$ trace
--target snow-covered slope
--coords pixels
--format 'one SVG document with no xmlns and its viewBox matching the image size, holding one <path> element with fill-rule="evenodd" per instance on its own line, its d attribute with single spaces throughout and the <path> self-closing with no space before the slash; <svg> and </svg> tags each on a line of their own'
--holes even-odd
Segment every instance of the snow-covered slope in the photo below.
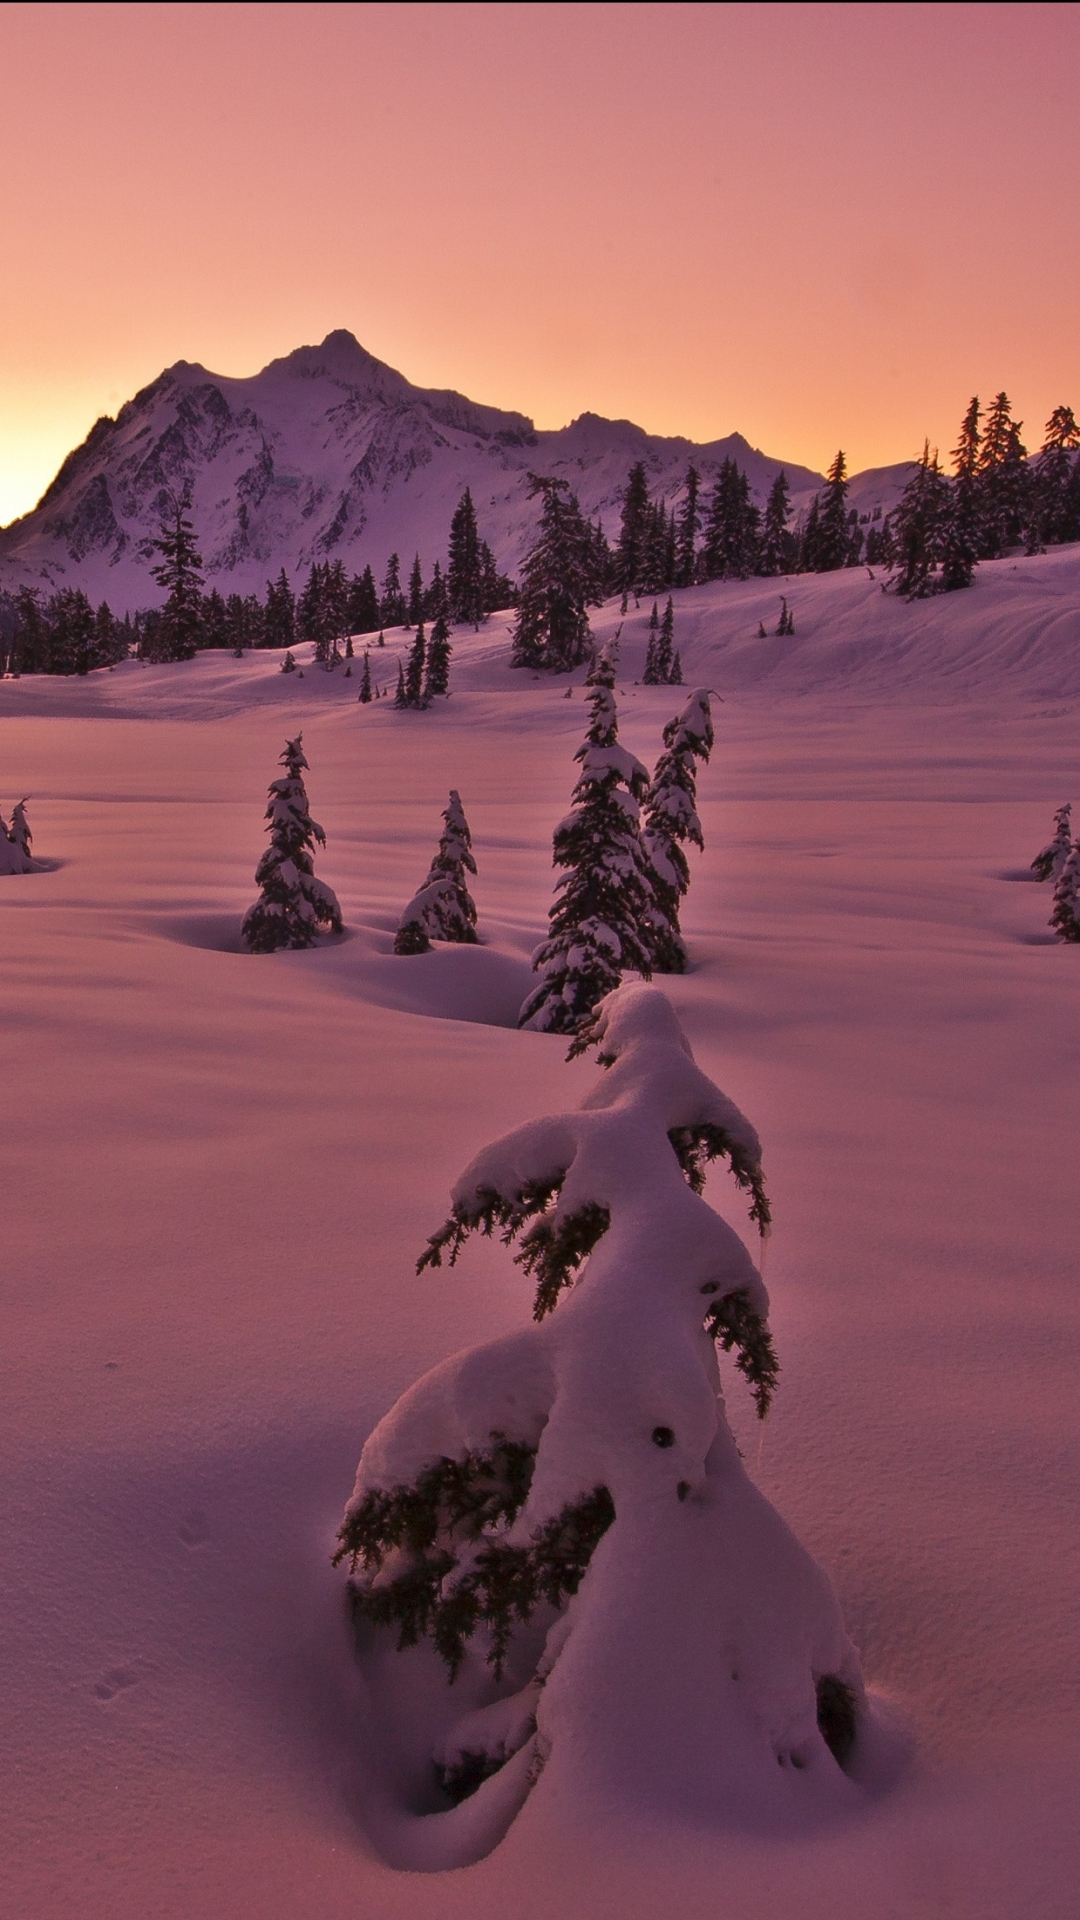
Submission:
<svg viewBox="0 0 1080 1920">
<path fill-rule="evenodd" d="M 882 591 L 882 577 L 865 566 L 832 574 L 710 583 L 674 593 L 675 635 L 687 683 L 715 687 L 724 697 L 759 689 L 771 695 L 852 692 L 864 700 L 896 697 L 1058 700 L 1080 697 L 1080 543 L 1037 556 L 982 564 L 972 589 L 912 603 Z M 0 682 L 0 716 L 22 714 L 151 718 L 221 718 L 268 705 L 290 715 L 356 704 L 360 674 L 314 670 L 308 648 L 297 649 L 304 676 L 282 675 L 277 651 L 257 651 L 237 660 L 228 652 L 208 651 L 179 666 L 147 666 L 133 660 L 83 678 L 34 676 Z M 477 631 L 457 627 L 452 634 L 451 706 L 469 698 L 472 723 L 480 728 L 506 695 L 530 694 L 522 725 L 534 709 L 564 700 L 568 684 L 581 683 L 585 669 L 549 680 L 510 667 L 512 614 L 495 614 Z M 601 644 L 619 632 L 618 682 L 629 698 L 669 713 L 672 690 L 641 686 L 652 601 L 646 598 L 622 616 L 616 598 L 591 612 L 592 633 Z M 415 635 L 393 628 L 370 653 L 373 684 L 390 696 Z M 782 594 L 794 615 L 795 634 L 780 639 L 775 633 Z M 391 718 L 389 698 L 371 711 Z"/>
<path fill-rule="evenodd" d="M 1049 891 L 1024 879 L 1063 799 L 1078 801 L 1076 700 L 1028 701 L 1016 648 L 1060 567 L 1075 606 L 1077 550 L 1020 566 L 925 610 L 876 599 L 900 666 L 968 641 L 988 697 L 935 703 L 900 695 L 724 681 L 716 750 L 698 788 L 706 839 L 683 916 L 693 971 L 665 983 L 700 1064 L 760 1127 L 775 1219 L 766 1272 L 783 1377 L 762 1444 L 742 1392 L 730 1395 L 748 1473 L 831 1575 L 869 1682 L 912 1719 L 913 1771 L 857 1817 L 775 1833 L 727 1800 L 672 1808 L 629 1744 L 605 1776 L 547 1777 L 504 1843 L 482 1864 L 441 1876 L 393 1871 L 378 1857 L 380 1794 L 398 1756 L 377 1740 L 382 1701 L 356 1662 L 330 1552 L 361 1444 L 404 1387 L 453 1351 L 530 1326 L 531 1290 L 498 1241 L 475 1241 L 452 1273 L 414 1275 L 464 1160 L 510 1128 L 575 1107 L 599 1076 L 555 1039 L 510 1025 L 551 897 L 551 829 L 565 810 L 584 719 L 580 692 L 517 675 L 512 692 L 464 688 L 428 714 L 357 705 L 342 675 L 281 676 L 264 656 L 0 686 L 0 810 L 27 792 L 36 848 L 53 870 L 0 879 L 0 1082 L 6 1095 L 0 1297 L 4 1319 L 0 1515 L 3 1640 L 0 1908 L 21 1920 L 584 1920 L 656 1920 L 1075 1920 L 1080 1862 L 1080 1614 L 1075 1515 L 1078 1448 L 1075 1158 L 1078 953 L 1048 940 Z M 329 837 L 316 869 L 340 895 L 349 935 L 314 952 L 251 957 L 236 950 L 283 738 L 303 726 L 312 804 Z M 482 947 L 395 960 L 393 926 L 430 861 L 449 787 L 460 786 L 474 836 Z M 854 576 L 795 598 L 797 647 L 809 673 L 847 617 L 881 640 Z M 621 737 L 651 765 L 675 698 L 628 681 Z M 647 1671 L 627 1672 L 627 1692 L 694 1682 L 661 1595 Z M 738 590 L 701 601 L 699 646 L 733 662 Z"/>
<path fill-rule="evenodd" d="M 685 439 L 651 436 L 632 424 L 585 414 L 563 430 L 538 432 L 526 416 L 476 404 L 456 393 L 418 389 L 340 330 L 242 380 L 217 376 L 198 365 L 178 362 L 121 409 L 116 419 L 102 418 L 67 460 L 36 509 L 0 533 L 0 584 L 79 585 L 121 613 L 160 598 L 149 573 L 162 489 L 192 482 L 194 517 L 210 583 L 225 591 L 260 591 L 282 565 L 296 578 L 315 560 L 341 557 L 352 571 L 370 562 L 380 579 L 391 550 L 407 565 L 418 551 L 427 573 L 445 554 L 450 517 L 466 484 L 472 488 L 481 529 L 502 567 L 514 570 L 537 514 L 526 493 L 529 470 L 568 477 L 590 516 L 600 514 L 610 533 L 617 522 L 619 492 L 634 461 L 645 460 L 652 492 L 675 498 L 693 458 L 707 485 L 725 456 L 735 456 L 760 498 L 783 464 L 797 505 L 809 498 L 822 476 L 755 451 L 738 433 L 700 447 Z"/>
</svg>

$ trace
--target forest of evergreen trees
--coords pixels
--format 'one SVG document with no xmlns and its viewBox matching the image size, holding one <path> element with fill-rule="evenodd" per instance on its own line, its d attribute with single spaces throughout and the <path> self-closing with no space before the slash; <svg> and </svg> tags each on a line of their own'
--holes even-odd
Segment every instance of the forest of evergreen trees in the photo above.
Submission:
<svg viewBox="0 0 1080 1920">
<path fill-rule="evenodd" d="M 96 611 L 80 588 L 0 594 L 0 672 L 82 674 L 135 655 L 146 661 L 183 661 L 203 649 L 287 648 L 308 641 L 320 663 L 331 668 L 351 651 L 349 636 L 391 628 L 436 628 L 440 647 L 454 624 L 476 626 L 494 610 L 516 605 L 513 664 L 538 670 L 568 671 L 590 657 L 588 609 L 614 593 L 627 603 L 710 580 L 831 571 L 863 563 L 887 569 L 894 590 L 909 597 L 970 586 L 977 563 L 1018 549 L 1030 554 L 1080 537 L 1080 432 L 1071 407 L 1055 407 L 1037 454 L 1029 456 L 1004 391 L 985 409 L 973 398 L 964 416 L 949 475 L 927 444 L 897 508 L 881 521 L 866 523 L 849 504 L 846 458 L 840 450 L 799 526 L 793 526 L 787 474 L 776 474 L 763 509 L 754 501 L 748 477 L 733 458 L 724 459 L 707 494 L 692 463 L 676 502 L 650 498 L 645 462 L 632 466 L 623 491 L 618 535 L 612 547 L 599 520 L 589 523 L 566 480 L 529 475 L 530 493 L 539 504 L 538 533 L 522 565 L 520 586 L 498 571 L 491 548 L 480 535 L 471 492 L 466 488 L 450 521 L 445 570 L 437 561 L 426 583 L 418 554 L 404 580 L 400 555 L 391 553 L 380 585 L 370 566 L 350 575 L 340 560 L 313 564 L 298 596 L 283 567 L 261 596 L 206 592 L 187 496 L 169 499 L 156 545 L 159 558 L 152 572 L 165 594 L 164 605 L 118 620 L 104 602 Z M 671 660 L 652 669 L 661 680 L 674 677 Z"/>
</svg>

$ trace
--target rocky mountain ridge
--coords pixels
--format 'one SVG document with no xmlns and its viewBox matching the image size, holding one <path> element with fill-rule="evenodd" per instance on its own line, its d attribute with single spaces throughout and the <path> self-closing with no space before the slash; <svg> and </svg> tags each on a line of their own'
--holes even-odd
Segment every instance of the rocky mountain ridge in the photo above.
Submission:
<svg viewBox="0 0 1080 1920">
<path fill-rule="evenodd" d="M 537 516 L 526 486 L 529 471 L 567 477 L 590 518 L 599 515 L 611 537 L 618 526 L 621 488 L 634 461 L 644 460 L 652 493 L 676 501 L 692 459 L 707 489 L 724 458 L 735 457 L 760 501 L 783 464 L 798 510 L 822 483 L 822 475 L 758 452 L 739 434 L 701 445 L 586 413 L 562 430 L 537 431 L 527 416 L 478 404 L 452 391 L 420 389 L 365 351 L 350 333 L 338 329 L 316 347 L 302 347 L 249 378 L 226 378 L 181 360 L 109 417 L 102 418 L 65 461 L 35 510 L 0 531 L 0 588 L 79 586 L 121 614 L 161 598 L 150 574 L 161 505 L 168 491 L 188 486 L 208 583 L 225 593 L 259 591 L 282 566 L 298 582 L 314 561 L 341 558 L 352 572 L 370 563 L 380 580 L 391 550 L 399 552 L 405 570 L 418 552 L 426 575 L 445 554 L 450 516 L 466 484 L 472 489 L 481 531 L 502 570 L 515 572 Z M 850 500 L 863 512 L 888 511 L 910 469 L 906 463 L 855 479 Z"/>
</svg>

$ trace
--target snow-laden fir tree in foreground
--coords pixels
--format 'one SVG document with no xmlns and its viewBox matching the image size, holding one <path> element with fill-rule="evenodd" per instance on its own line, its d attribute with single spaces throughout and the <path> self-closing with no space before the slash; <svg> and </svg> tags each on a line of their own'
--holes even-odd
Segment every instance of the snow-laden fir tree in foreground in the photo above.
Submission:
<svg viewBox="0 0 1080 1920">
<path fill-rule="evenodd" d="M 1056 811 L 1054 818 L 1054 833 L 1052 839 L 1040 852 L 1032 863 L 1032 871 L 1040 882 L 1058 878 L 1072 848 L 1071 823 L 1071 803 L 1066 803 Z"/>
<path fill-rule="evenodd" d="M 651 879 L 639 832 L 638 802 L 648 788 L 648 774 L 642 763 L 619 744 L 611 656 L 601 656 L 588 697 L 591 713 L 586 740 L 575 756 L 582 768 L 572 796 L 572 812 L 555 828 L 552 863 L 567 870 L 556 885 L 548 938 L 534 951 L 533 966 L 540 979 L 521 1007 L 518 1024 L 536 1030 L 573 1034 L 619 981 L 623 970 L 635 970 L 648 977 L 651 965 L 645 925 L 652 905 Z"/>
<path fill-rule="evenodd" d="M 313 874 L 314 843 L 325 845 L 325 832 L 311 817 L 302 774 L 308 767 L 299 736 L 287 742 L 280 758 L 286 775 L 271 782 L 266 815 L 271 840 L 260 860 L 254 877 L 262 893 L 244 917 L 240 937 L 250 952 L 263 953 L 285 948 L 307 948 L 315 945 L 320 924 L 335 932 L 342 931 L 342 917 L 335 893 Z"/>
<path fill-rule="evenodd" d="M 432 1829 L 425 1864 L 462 1865 L 493 1847 L 531 1791 L 752 1827 L 858 1804 L 857 1768 L 874 1732 L 859 1669 L 828 1580 L 748 1477 L 726 1417 L 716 1349 L 731 1352 L 764 1415 L 777 1377 L 765 1288 L 744 1243 L 702 1197 L 707 1160 L 726 1160 L 760 1230 L 769 1222 L 758 1138 L 744 1115 L 697 1067 L 669 1001 L 653 987 L 624 986 L 602 1004 L 588 1037 L 607 1071 L 575 1111 L 527 1123 L 476 1156 L 453 1190 L 450 1218 L 430 1240 L 419 1268 L 454 1262 L 470 1232 L 500 1233 L 535 1286 L 534 1324 L 451 1357 L 408 1390 L 367 1440 L 340 1533 L 339 1560 L 349 1561 L 363 1657 L 376 1661 L 384 1700 L 399 1670 L 401 1708 L 419 1757 L 403 1792 L 413 1815 L 470 1799 Z M 434 1677 L 419 1642 L 436 1650 L 451 1677 L 436 1695 Z M 431 1720 L 426 1754 L 419 1743 L 422 1676 Z"/>
<path fill-rule="evenodd" d="M 1050 924 L 1060 940 L 1069 943 L 1080 943 L 1080 842 L 1073 842 L 1056 880 Z"/>
<path fill-rule="evenodd" d="M 448 805 L 443 814 L 444 829 L 426 880 L 403 913 L 394 944 L 395 955 L 413 955 L 430 951 L 431 940 L 476 944 L 476 908 L 469 892 L 466 874 L 476 875 L 476 861 L 471 849 L 471 835 L 458 791 L 451 789 Z"/>
<path fill-rule="evenodd" d="M 703 850 L 703 834 L 696 808 L 696 760 L 708 761 L 714 739 L 709 692 L 701 688 L 694 693 L 681 713 L 666 725 L 663 736 L 665 748 L 658 761 L 644 804 L 642 841 L 651 869 L 653 902 L 648 924 L 652 970 L 661 973 L 684 973 L 687 957 L 679 922 L 681 900 L 689 888 L 690 873 L 684 845 L 688 840 Z"/>
<path fill-rule="evenodd" d="M 27 802 L 25 798 L 14 805 L 10 829 L 0 813 L 0 874 L 18 874 L 32 872 L 34 864 L 31 853 L 32 837 L 25 810 Z"/>
</svg>

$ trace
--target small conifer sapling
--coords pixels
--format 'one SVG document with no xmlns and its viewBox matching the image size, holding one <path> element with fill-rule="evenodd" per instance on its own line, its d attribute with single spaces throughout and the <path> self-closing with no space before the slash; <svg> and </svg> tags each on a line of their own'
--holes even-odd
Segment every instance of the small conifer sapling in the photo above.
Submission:
<svg viewBox="0 0 1080 1920">
<path fill-rule="evenodd" d="M 1080 943 L 1080 842 L 1074 842 L 1056 880 L 1050 924 L 1060 940 L 1069 944 Z"/>
<path fill-rule="evenodd" d="M 457 790 L 451 790 L 448 805 L 443 814 L 444 828 L 437 851 L 423 886 L 405 909 L 393 946 L 396 955 L 413 955 L 430 951 L 432 939 L 462 944 L 477 944 L 476 908 L 469 891 L 466 874 L 475 875 L 477 870 L 466 816 Z"/>
<path fill-rule="evenodd" d="M 1040 882 L 1052 879 L 1057 880 L 1068 858 L 1073 845 L 1071 833 L 1071 805 L 1066 803 L 1056 811 L 1054 818 L 1055 829 L 1052 839 L 1040 852 L 1032 863 L 1031 870 Z"/>
<path fill-rule="evenodd" d="M 262 953 L 285 949 L 303 949 L 315 945 L 320 925 L 338 934 L 342 929 L 342 917 L 335 893 L 313 874 L 314 843 L 325 845 L 325 830 L 311 818 L 302 774 L 308 767 L 299 736 L 287 742 L 280 759 L 286 774 L 271 783 L 266 813 L 270 842 L 258 864 L 255 877 L 261 895 L 245 915 L 241 931 L 242 942 L 251 953 Z"/>
<path fill-rule="evenodd" d="M 684 847 L 688 841 L 703 850 L 704 844 L 701 822 L 696 809 L 696 760 L 708 761 L 714 741 L 709 692 L 701 688 L 694 693 L 681 713 L 664 728 L 665 751 L 660 756 L 644 803 L 642 841 L 651 867 L 653 900 L 647 923 L 653 971 L 661 973 L 683 973 L 688 957 L 680 929 L 680 904 L 689 886 L 689 867 Z"/>
</svg>

